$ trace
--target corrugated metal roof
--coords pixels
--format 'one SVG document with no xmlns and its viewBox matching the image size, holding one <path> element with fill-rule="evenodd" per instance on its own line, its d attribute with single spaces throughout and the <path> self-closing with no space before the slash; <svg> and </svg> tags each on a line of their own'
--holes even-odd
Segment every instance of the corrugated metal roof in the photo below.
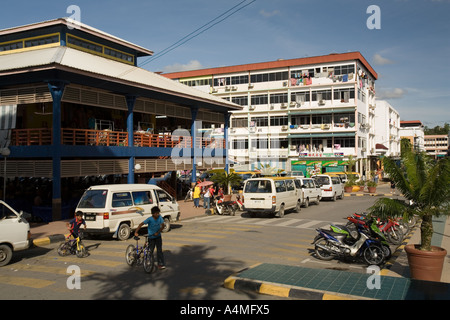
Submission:
<svg viewBox="0 0 450 320">
<path fill-rule="evenodd" d="M 81 71 L 85 73 L 100 75 L 117 80 L 135 84 L 140 87 L 144 86 L 151 90 L 157 91 L 195 100 L 222 106 L 234 110 L 241 110 L 242 107 L 223 99 L 190 87 L 144 69 L 132 66 L 71 48 L 65 47 L 55 47 L 2 55 L 0 55 L 0 73 L 19 73 L 24 71 L 24 69 L 28 72 L 34 70 L 26 70 L 31 68 L 54 67 L 54 64 Z"/>
</svg>

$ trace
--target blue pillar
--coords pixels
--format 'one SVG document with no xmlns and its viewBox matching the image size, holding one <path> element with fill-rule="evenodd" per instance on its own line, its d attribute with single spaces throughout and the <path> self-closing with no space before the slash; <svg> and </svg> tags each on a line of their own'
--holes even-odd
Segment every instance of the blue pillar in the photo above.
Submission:
<svg viewBox="0 0 450 320">
<path fill-rule="evenodd" d="M 225 140 L 224 154 L 223 152 L 225 159 L 225 172 L 228 173 L 229 173 L 229 168 L 228 149 L 228 131 L 230 118 L 231 114 L 227 112 L 227 113 L 224 114 L 224 142 Z"/>
<path fill-rule="evenodd" d="M 62 217 L 61 188 L 61 101 L 66 83 L 62 81 L 49 81 L 48 86 L 53 99 L 52 130 L 52 152 L 53 170 L 52 193 L 52 217 L 53 221 L 60 220 Z"/>
<path fill-rule="evenodd" d="M 197 131 L 196 120 L 198 113 L 198 107 L 191 107 L 191 117 L 192 115 L 191 122 L 191 132 L 192 146 L 192 150 L 191 154 L 193 155 L 193 160 L 192 158 L 193 164 L 193 168 L 191 174 L 191 182 L 194 186 L 196 182 L 196 181 L 197 151 L 196 153 L 197 147 L 197 141 L 196 143 Z"/>
<path fill-rule="evenodd" d="M 128 150 L 130 151 L 129 160 L 129 165 L 127 181 L 128 184 L 134 184 L 134 164 L 135 160 L 134 153 L 134 126 L 133 119 L 134 107 L 136 99 L 136 96 L 126 95 L 126 101 L 128 109 L 127 122 L 128 144 Z"/>
</svg>

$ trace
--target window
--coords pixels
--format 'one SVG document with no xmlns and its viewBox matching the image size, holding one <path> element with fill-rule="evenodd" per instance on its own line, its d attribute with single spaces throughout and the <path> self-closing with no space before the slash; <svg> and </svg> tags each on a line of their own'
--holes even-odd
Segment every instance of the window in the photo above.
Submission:
<svg viewBox="0 0 450 320">
<path fill-rule="evenodd" d="M 270 148 L 273 149 L 288 148 L 288 139 L 286 138 L 276 139 L 278 138 L 271 138 L 270 141 Z"/>
<path fill-rule="evenodd" d="M 59 41 L 59 35 L 51 35 L 53 36 L 48 36 L 35 39 L 33 39 L 25 41 L 25 47 L 32 47 L 37 46 L 54 43 L 58 43 Z"/>
<path fill-rule="evenodd" d="M 339 144 L 341 148 L 350 147 L 355 147 L 355 138 L 353 137 L 335 137 L 334 140 L 334 144 Z"/>
<path fill-rule="evenodd" d="M 251 96 L 251 105 L 257 105 L 268 104 L 268 95 L 266 94 L 264 95 L 257 95 Z"/>
<path fill-rule="evenodd" d="M 268 116 L 263 116 L 265 117 L 253 117 L 252 116 L 251 121 L 255 123 L 256 127 L 259 127 L 268 126 Z"/>
<path fill-rule="evenodd" d="M 310 123 L 310 115 L 293 115 L 295 116 L 291 116 L 291 124 L 294 125 L 309 125 Z"/>
<path fill-rule="evenodd" d="M 350 88 L 346 89 L 335 89 L 334 92 L 334 100 L 340 101 L 343 102 L 349 102 L 349 99 L 354 99 L 355 97 L 355 92 L 354 88 Z"/>
<path fill-rule="evenodd" d="M 168 194 L 162 190 L 155 190 L 155 192 L 160 203 L 161 202 L 172 202 L 172 197 Z"/>
<path fill-rule="evenodd" d="M 312 124 L 331 124 L 332 115 L 330 114 L 313 114 L 312 117 Z"/>
<path fill-rule="evenodd" d="M 284 181 L 274 181 L 275 187 L 277 193 L 284 192 L 286 192 L 286 186 Z"/>
<path fill-rule="evenodd" d="M 122 192 L 118 193 L 114 193 L 113 195 L 112 202 L 112 207 L 123 207 L 132 206 L 133 204 L 132 198 L 130 192 Z"/>
<path fill-rule="evenodd" d="M 141 205 L 152 204 L 153 202 L 149 191 L 139 191 L 137 192 L 132 192 L 132 194 L 134 201 L 134 205 Z"/>
<path fill-rule="evenodd" d="M 244 127 L 248 127 L 248 118 L 233 118 L 232 121 L 232 127 L 235 128 Z"/>
<path fill-rule="evenodd" d="M 251 75 L 251 83 L 274 81 L 288 80 L 288 73 L 286 70 L 285 72 L 281 72 L 267 73 Z"/>
<path fill-rule="evenodd" d="M 23 48 L 23 41 L 17 41 L 19 42 L 14 42 L 5 44 L 1 44 L 0 47 L 0 52 L 5 51 L 7 51 L 19 49 Z"/>
<path fill-rule="evenodd" d="M 271 193 L 272 191 L 271 181 L 265 180 L 248 180 L 246 183 L 244 192 L 247 193 Z"/>
<path fill-rule="evenodd" d="M 244 84 L 248 83 L 248 79 L 249 79 L 248 75 L 243 75 L 245 76 L 235 76 L 231 77 L 231 83 L 232 85 L 239 84 Z"/>
<path fill-rule="evenodd" d="M 270 103 L 287 103 L 288 101 L 288 97 L 287 93 L 284 93 L 280 94 L 274 94 L 270 95 Z"/>
<path fill-rule="evenodd" d="M 305 92 L 300 92 L 292 93 L 291 96 L 291 101 L 300 104 L 307 102 L 310 102 L 310 95 L 309 91 Z"/>
<path fill-rule="evenodd" d="M 270 126 L 281 126 L 288 125 L 288 116 L 272 116 L 270 119 Z"/>
<path fill-rule="evenodd" d="M 78 207 L 81 208 L 105 208 L 107 194 L 107 190 L 87 190 L 83 195 L 79 203 Z"/>
<path fill-rule="evenodd" d="M 335 66 L 334 69 L 334 75 L 343 75 L 356 72 L 355 71 L 355 67 L 352 63 L 351 65 Z"/>
<path fill-rule="evenodd" d="M 312 101 L 329 100 L 333 99 L 332 98 L 331 90 L 322 90 L 320 91 L 312 91 Z"/>
<path fill-rule="evenodd" d="M 287 191 L 294 191 L 295 189 L 295 185 L 293 180 L 286 180 L 285 182 Z"/>
<path fill-rule="evenodd" d="M 268 140 L 267 138 L 263 139 L 261 138 L 259 139 L 252 139 L 251 142 L 252 148 L 261 149 L 268 149 Z"/>
<path fill-rule="evenodd" d="M 235 96 L 237 97 L 232 97 L 231 100 L 232 102 L 242 106 L 244 106 L 248 105 L 248 96 Z"/>
<path fill-rule="evenodd" d="M 248 148 L 248 139 L 235 139 L 237 140 L 233 140 L 233 149 L 238 150 L 247 150 Z"/>
</svg>

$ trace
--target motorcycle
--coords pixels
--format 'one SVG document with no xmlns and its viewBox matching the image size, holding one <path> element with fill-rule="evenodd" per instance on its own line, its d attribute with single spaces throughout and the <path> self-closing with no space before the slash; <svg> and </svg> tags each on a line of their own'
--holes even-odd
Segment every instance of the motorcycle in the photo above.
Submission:
<svg viewBox="0 0 450 320">
<path fill-rule="evenodd" d="M 375 220 L 374 219 L 362 220 L 357 222 L 351 221 L 351 217 L 348 217 L 349 221 L 346 226 L 334 225 L 329 226 L 334 232 L 339 233 L 346 234 L 346 238 L 344 239 L 344 243 L 352 245 L 358 239 L 360 231 L 366 230 L 369 237 L 373 240 L 378 241 L 382 248 L 386 261 L 391 257 L 392 253 L 390 246 L 385 236 L 379 229 Z"/>
<path fill-rule="evenodd" d="M 400 225 L 398 221 L 391 219 L 386 220 L 388 221 L 382 221 L 378 218 L 376 221 L 378 228 L 385 236 L 387 241 L 395 245 L 401 244 L 404 238 L 404 234 Z M 367 218 L 365 214 L 356 214 L 356 213 L 346 219 L 356 224 L 364 224 L 364 219 Z"/>
<path fill-rule="evenodd" d="M 368 233 L 364 230 L 358 231 L 357 235 L 351 232 L 348 233 L 354 238 L 353 243 L 346 241 L 347 234 L 343 233 L 337 233 L 331 230 L 319 229 L 315 229 L 318 233 L 313 242 L 315 246 L 315 254 L 319 259 L 329 261 L 336 257 L 342 257 L 359 258 L 369 265 L 380 265 L 385 261 L 385 257 L 383 249 L 379 241 L 372 239 Z"/>
<path fill-rule="evenodd" d="M 225 201 L 221 198 L 220 197 L 216 197 L 214 203 L 216 211 L 218 215 L 230 215 L 234 216 L 236 211 L 236 208 L 234 204 L 234 201 Z"/>
<path fill-rule="evenodd" d="M 241 199 L 241 196 L 239 195 L 236 196 L 236 201 L 233 202 L 233 204 L 237 211 L 238 208 L 241 211 L 243 211 L 243 203 Z"/>
</svg>

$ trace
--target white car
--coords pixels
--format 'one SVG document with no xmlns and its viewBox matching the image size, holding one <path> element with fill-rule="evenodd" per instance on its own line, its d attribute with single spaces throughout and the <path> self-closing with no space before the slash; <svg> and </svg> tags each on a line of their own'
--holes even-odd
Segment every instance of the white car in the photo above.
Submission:
<svg viewBox="0 0 450 320">
<path fill-rule="evenodd" d="M 300 181 L 303 194 L 302 199 L 303 199 L 302 204 L 305 208 L 307 208 L 311 202 L 316 202 L 314 203 L 319 204 L 322 197 L 322 191 L 320 187 L 316 182 L 315 180 L 311 178 L 297 177 L 295 178 Z"/>
<path fill-rule="evenodd" d="M 320 187 L 322 191 L 322 199 L 327 198 L 333 200 L 331 201 L 336 201 L 337 198 L 342 199 L 344 198 L 344 190 L 341 179 L 336 176 L 320 175 L 316 175 L 312 177 L 317 183 Z"/>
<path fill-rule="evenodd" d="M 8 264 L 12 258 L 13 252 L 24 250 L 30 247 L 31 242 L 30 227 L 27 221 L 23 217 L 23 212 L 18 213 L 6 203 L 0 200 L 0 266 L 4 266 Z"/>
</svg>

